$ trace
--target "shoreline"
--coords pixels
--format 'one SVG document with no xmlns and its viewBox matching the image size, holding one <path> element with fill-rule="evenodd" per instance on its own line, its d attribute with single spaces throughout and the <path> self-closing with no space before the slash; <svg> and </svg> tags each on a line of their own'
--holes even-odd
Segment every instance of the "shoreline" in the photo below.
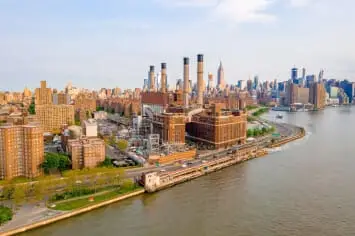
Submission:
<svg viewBox="0 0 355 236">
<path fill-rule="evenodd" d="M 43 220 L 25 225 L 12 229 L 2 232 L 0 232 L 0 236 L 8 236 L 17 234 L 21 233 L 41 227 L 48 225 L 61 220 L 67 219 L 71 217 L 79 215 L 117 202 L 123 200 L 136 196 L 143 194 L 147 192 L 144 188 L 140 190 L 137 190 L 127 194 L 122 195 L 112 199 L 99 203 L 89 206 L 68 212 L 63 212 L 63 213 L 48 219 Z M 302 138 L 305 136 L 305 129 L 301 127 L 298 127 L 300 131 L 296 134 L 292 136 L 287 137 L 277 141 L 271 145 L 271 149 L 272 148 L 278 147 Z M 227 168 L 227 167 L 241 163 L 242 162 L 231 162 L 231 163 L 224 165 L 217 169 L 210 171 L 206 174 L 222 169 Z M 187 179 L 180 182 L 175 183 L 165 187 L 169 188 L 185 182 L 191 179 Z M 205 175 L 205 174 L 199 175 L 192 178 L 193 179 L 201 177 Z M 260 157 L 254 157 L 244 161 L 248 161 Z M 164 188 L 158 190 L 162 190 L 166 188 Z"/>
</svg>

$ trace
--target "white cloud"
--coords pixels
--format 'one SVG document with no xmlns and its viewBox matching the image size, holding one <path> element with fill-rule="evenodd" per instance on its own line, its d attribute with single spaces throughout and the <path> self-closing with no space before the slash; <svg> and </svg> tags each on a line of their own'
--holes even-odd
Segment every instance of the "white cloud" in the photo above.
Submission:
<svg viewBox="0 0 355 236">
<path fill-rule="evenodd" d="M 266 12 L 267 8 L 275 1 L 269 0 L 222 0 L 218 5 L 216 9 L 217 15 L 223 18 L 233 20 L 238 23 L 243 22 L 267 22 L 275 20 L 276 18 L 275 16 Z"/>
<path fill-rule="evenodd" d="M 172 7 L 210 7 L 215 6 L 218 4 L 218 0 L 154 0 L 158 3 L 165 6 Z"/>
<path fill-rule="evenodd" d="M 243 22 L 257 21 L 260 22 L 275 20 L 275 16 L 267 13 L 266 11 L 268 8 L 275 0 L 155 0 L 159 3 L 165 6 L 172 7 L 201 7 L 208 8 L 212 14 L 220 18 L 232 20 L 238 23 Z"/>
<path fill-rule="evenodd" d="M 308 6 L 311 2 L 313 0 L 290 0 L 290 5 L 293 7 L 303 7 Z"/>
</svg>

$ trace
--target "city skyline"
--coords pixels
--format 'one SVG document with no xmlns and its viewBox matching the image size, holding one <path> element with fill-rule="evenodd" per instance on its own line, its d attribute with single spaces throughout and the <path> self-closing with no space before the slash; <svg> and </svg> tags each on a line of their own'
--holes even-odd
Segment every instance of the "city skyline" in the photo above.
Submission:
<svg viewBox="0 0 355 236">
<path fill-rule="evenodd" d="M 327 78 L 354 80 L 355 72 L 352 66 L 355 62 L 355 58 L 351 53 L 351 42 L 355 35 L 350 31 L 352 14 L 348 14 L 355 4 L 348 0 L 343 0 L 341 5 L 328 0 L 322 1 L 281 1 L 235 1 L 226 0 L 220 1 L 162 1 L 156 0 L 144 1 L 123 1 L 118 4 L 113 1 L 107 1 L 103 4 L 98 1 L 88 3 L 81 1 L 73 3 L 68 1 L 56 1 L 49 3 L 42 1 L 21 4 L 4 0 L 0 4 L 0 27 L 4 33 L 0 43 L 1 56 L 0 77 L 7 84 L 0 86 L 0 90 L 20 91 L 26 86 L 32 89 L 37 80 L 47 80 L 52 86 L 61 88 L 70 81 L 78 87 L 96 89 L 108 86 L 126 88 L 142 87 L 142 82 L 150 65 L 154 65 L 158 69 L 161 62 L 167 62 L 168 84 L 174 84 L 176 80 L 184 78 L 181 60 L 185 55 L 191 58 L 190 78 L 196 84 L 196 54 L 203 53 L 205 58 L 204 79 L 206 83 L 209 71 L 216 77 L 219 61 L 222 60 L 225 71 L 225 80 L 228 85 L 258 75 L 262 81 L 277 79 L 281 81 L 289 79 L 289 68 L 296 64 L 298 68 L 306 67 L 309 74 L 317 74 L 323 67 Z"/>
</svg>

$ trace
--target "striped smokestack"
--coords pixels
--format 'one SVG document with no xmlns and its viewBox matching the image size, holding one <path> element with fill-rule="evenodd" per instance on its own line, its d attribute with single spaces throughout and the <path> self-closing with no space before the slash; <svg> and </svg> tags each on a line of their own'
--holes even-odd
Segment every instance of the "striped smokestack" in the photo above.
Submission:
<svg viewBox="0 0 355 236">
<path fill-rule="evenodd" d="M 161 63 L 161 91 L 162 93 L 166 93 L 166 88 L 167 78 L 166 63 Z"/>
<path fill-rule="evenodd" d="M 189 107 L 189 58 L 187 57 L 186 56 L 183 60 L 184 64 L 184 69 L 183 67 L 184 72 L 182 73 L 184 73 L 183 90 L 183 95 L 184 107 L 187 108 Z"/>
<path fill-rule="evenodd" d="M 149 85 L 150 91 L 155 91 L 155 72 L 154 74 L 155 69 L 153 65 L 150 66 L 149 75 Z"/>
<path fill-rule="evenodd" d="M 197 104 L 202 106 L 203 104 L 203 88 L 204 84 L 203 77 L 203 56 L 202 54 L 198 54 L 197 57 L 198 64 L 197 67 Z"/>
</svg>

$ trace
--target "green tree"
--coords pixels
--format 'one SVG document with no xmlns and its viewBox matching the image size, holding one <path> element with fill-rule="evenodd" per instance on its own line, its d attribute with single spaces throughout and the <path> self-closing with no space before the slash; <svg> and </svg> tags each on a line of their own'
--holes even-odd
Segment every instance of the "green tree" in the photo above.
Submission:
<svg viewBox="0 0 355 236">
<path fill-rule="evenodd" d="M 13 216 L 13 213 L 11 209 L 5 206 L 1 205 L 0 206 L 0 225 L 4 224 L 6 222 L 11 220 Z"/>
<path fill-rule="evenodd" d="M 121 139 L 117 141 L 117 148 L 121 151 L 125 151 L 127 149 L 128 145 L 128 144 L 127 140 Z"/>
<path fill-rule="evenodd" d="M 106 157 L 105 156 L 105 160 L 100 164 L 100 167 L 113 167 L 113 165 L 110 158 Z"/>
<path fill-rule="evenodd" d="M 18 184 L 14 190 L 13 195 L 13 199 L 16 205 L 18 206 L 25 201 L 26 193 L 25 184 L 19 184 L 19 186 Z"/>
<path fill-rule="evenodd" d="M 28 112 L 32 115 L 36 114 L 35 113 L 35 104 L 36 103 L 32 102 L 29 107 L 28 110 Z"/>
<path fill-rule="evenodd" d="M 53 153 L 46 153 L 45 155 L 45 159 L 43 163 L 42 164 L 42 168 L 44 169 L 45 173 L 49 174 L 51 170 L 58 169 L 59 165 L 59 159 L 57 155 Z"/>
<path fill-rule="evenodd" d="M 60 155 L 59 153 L 58 157 L 59 155 L 59 161 L 58 168 L 61 172 L 65 170 L 69 169 L 71 163 L 68 156 L 64 155 Z"/>
<path fill-rule="evenodd" d="M 253 130 L 252 129 L 248 129 L 247 132 L 247 137 L 252 137 L 253 135 Z"/>
<path fill-rule="evenodd" d="M 126 179 L 122 181 L 121 188 L 124 190 L 130 190 L 134 189 L 135 185 L 134 187 L 134 182 L 130 179 Z"/>
<path fill-rule="evenodd" d="M 262 127 L 261 132 L 262 135 L 266 134 L 268 131 L 269 130 L 265 127 Z"/>
</svg>

